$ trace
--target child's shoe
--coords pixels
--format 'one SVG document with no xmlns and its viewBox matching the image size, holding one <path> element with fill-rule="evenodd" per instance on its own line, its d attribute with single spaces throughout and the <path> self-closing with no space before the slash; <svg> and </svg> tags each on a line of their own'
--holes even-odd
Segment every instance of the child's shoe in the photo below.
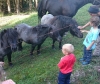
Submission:
<svg viewBox="0 0 100 84">
<path fill-rule="evenodd" d="M 81 62 L 86 61 L 82 58 L 80 58 L 79 61 Z"/>
<path fill-rule="evenodd" d="M 85 61 L 84 61 L 83 60 L 82 65 L 86 65 L 90 63 Z"/>
</svg>

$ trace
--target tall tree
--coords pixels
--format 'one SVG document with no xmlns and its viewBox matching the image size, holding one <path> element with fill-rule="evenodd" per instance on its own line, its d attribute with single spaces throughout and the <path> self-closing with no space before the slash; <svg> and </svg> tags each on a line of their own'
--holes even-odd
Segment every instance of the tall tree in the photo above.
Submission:
<svg viewBox="0 0 100 84">
<path fill-rule="evenodd" d="M 2 5 L 3 5 L 1 0 L 0 3 L 0 12 L 2 12 Z"/>
<path fill-rule="evenodd" d="M 38 6 L 38 0 L 34 0 L 34 6 L 36 10 Z"/>
<path fill-rule="evenodd" d="M 16 7 L 16 11 L 18 15 L 20 12 L 19 0 L 15 0 Z"/>
<path fill-rule="evenodd" d="M 29 0 L 29 9 L 31 12 L 32 8 L 32 0 Z"/>
<path fill-rule="evenodd" d="M 12 13 L 11 12 L 10 0 L 7 0 L 7 3 L 8 13 Z"/>
</svg>

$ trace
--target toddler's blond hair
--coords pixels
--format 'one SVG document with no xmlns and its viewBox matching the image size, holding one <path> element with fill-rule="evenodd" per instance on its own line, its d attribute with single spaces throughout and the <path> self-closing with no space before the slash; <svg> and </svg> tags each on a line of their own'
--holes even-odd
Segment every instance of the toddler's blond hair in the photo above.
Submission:
<svg viewBox="0 0 100 84">
<path fill-rule="evenodd" d="M 74 46 L 71 44 L 64 44 L 62 47 L 65 51 L 69 53 L 73 53 L 74 51 Z"/>
</svg>

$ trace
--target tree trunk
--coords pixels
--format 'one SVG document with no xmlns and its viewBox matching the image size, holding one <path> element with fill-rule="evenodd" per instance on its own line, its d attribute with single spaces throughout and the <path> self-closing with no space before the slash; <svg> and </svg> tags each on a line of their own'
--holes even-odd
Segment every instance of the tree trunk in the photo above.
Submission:
<svg viewBox="0 0 100 84">
<path fill-rule="evenodd" d="M 16 11 L 18 15 L 20 12 L 19 1 L 20 0 L 15 0 L 16 7 Z"/>
<path fill-rule="evenodd" d="M 0 1 L 0 12 L 2 12 L 2 1 Z"/>
<path fill-rule="evenodd" d="M 38 6 L 38 0 L 34 0 L 34 6 L 36 10 Z"/>
<path fill-rule="evenodd" d="M 7 3 L 8 13 L 11 13 L 10 1 L 11 0 L 7 0 Z"/>
<path fill-rule="evenodd" d="M 32 0 L 29 0 L 29 9 L 31 12 L 32 8 Z"/>
<path fill-rule="evenodd" d="M 22 8 L 22 0 L 20 0 L 19 4 L 20 6 L 20 11 L 21 13 L 23 9 Z"/>
</svg>

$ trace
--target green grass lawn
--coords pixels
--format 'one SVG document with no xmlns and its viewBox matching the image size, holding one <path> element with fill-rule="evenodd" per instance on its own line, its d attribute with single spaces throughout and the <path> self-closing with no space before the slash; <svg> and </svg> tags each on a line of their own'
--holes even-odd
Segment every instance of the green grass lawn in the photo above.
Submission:
<svg viewBox="0 0 100 84">
<path fill-rule="evenodd" d="M 34 56 L 32 57 L 29 56 L 29 52 L 31 47 L 31 45 L 24 43 L 23 44 L 23 50 L 19 52 L 18 51 L 13 53 L 12 56 L 12 60 L 14 65 L 13 67 L 9 67 L 7 63 L 7 57 L 5 57 L 5 68 L 4 66 L 6 73 L 7 71 L 8 78 L 9 78 L 13 79 L 16 83 L 17 84 L 57 84 L 57 79 L 59 70 L 57 66 L 57 64 L 62 56 L 63 56 L 62 52 L 58 48 L 58 42 L 56 42 L 56 49 L 54 50 L 51 48 L 52 42 L 51 38 L 47 38 L 45 42 L 43 44 L 41 50 L 41 55 L 37 55 L 36 53 L 36 49 L 34 52 Z M 77 60 L 76 64 L 75 65 L 74 70 L 71 77 L 71 84 L 100 84 L 100 72 L 97 72 L 97 66 L 99 66 L 100 64 L 99 56 L 98 58 L 93 58 L 91 64 L 86 66 L 82 66 L 78 59 L 82 57 L 83 47 L 82 43 L 84 39 L 85 38 L 80 39 L 82 38 L 73 37 L 69 32 L 67 35 L 63 37 L 63 44 L 68 43 L 70 43 L 74 45 L 75 49 L 75 53 Z M 28 15 L 22 15 L 18 16 L 16 15 L 11 18 L 8 18 L 6 21 L 6 17 L 8 17 L 9 16 L 1 17 L 3 21 L 2 20 L 2 24 L 0 24 L 0 30 L 12 27 L 17 24 L 20 23 L 26 23 L 32 26 L 36 26 L 38 24 L 38 20 L 37 13 L 31 13 Z M 74 18 L 76 19 L 79 24 L 79 25 L 83 25 L 88 22 L 90 17 L 87 11 L 90 5 L 90 4 L 81 8 L 75 16 Z M 87 33 L 84 33 L 84 38 L 86 34 Z M 86 28 L 89 29 L 89 28 L 90 27 Z"/>
</svg>

